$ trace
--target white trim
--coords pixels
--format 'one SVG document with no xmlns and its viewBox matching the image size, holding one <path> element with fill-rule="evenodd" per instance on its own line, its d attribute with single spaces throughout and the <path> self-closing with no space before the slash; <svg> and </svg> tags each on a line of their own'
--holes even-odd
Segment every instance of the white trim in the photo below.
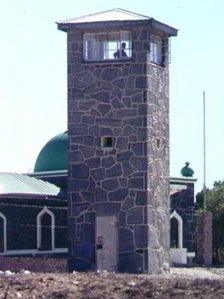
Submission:
<svg viewBox="0 0 224 299">
<path fill-rule="evenodd" d="M 169 177 L 169 180 L 171 184 L 175 182 L 188 183 L 193 183 L 197 181 L 198 180 L 197 178 L 189 177 Z"/>
<path fill-rule="evenodd" d="M 0 253 L 0 256 L 21 255 L 34 255 L 39 254 L 37 255 L 46 254 L 63 253 L 68 253 L 68 248 L 56 248 L 53 250 L 46 251 L 42 251 L 35 249 L 30 249 L 12 250 L 8 250 L 5 252 Z"/>
<path fill-rule="evenodd" d="M 3 231 L 4 237 L 3 235 L 4 243 L 4 252 L 2 253 L 6 252 L 7 248 L 7 220 L 5 216 L 5 215 L 0 212 L 0 216 L 3 220 Z"/>
<path fill-rule="evenodd" d="M 196 255 L 195 252 L 187 252 L 187 257 L 192 257 L 193 259 Z"/>
<path fill-rule="evenodd" d="M 170 195 L 172 195 L 183 190 L 186 190 L 187 189 L 187 185 L 170 184 Z"/>
<path fill-rule="evenodd" d="M 170 189 L 185 190 L 187 189 L 187 185 L 175 184 L 171 184 Z"/>
<path fill-rule="evenodd" d="M 170 221 L 173 217 L 174 218 L 178 221 L 178 246 L 179 250 L 181 248 L 183 248 L 183 223 L 182 218 L 176 211 L 176 209 L 170 216 Z"/>
<path fill-rule="evenodd" d="M 39 213 L 37 216 L 37 248 L 40 248 L 42 239 L 41 232 L 41 220 L 44 214 L 46 214 L 46 213 L 51 216 L 51 250 L 53 251 L 55 248 L 55 217 L 52 211 L 51 211 L 45 206 Z"/>
</svg>

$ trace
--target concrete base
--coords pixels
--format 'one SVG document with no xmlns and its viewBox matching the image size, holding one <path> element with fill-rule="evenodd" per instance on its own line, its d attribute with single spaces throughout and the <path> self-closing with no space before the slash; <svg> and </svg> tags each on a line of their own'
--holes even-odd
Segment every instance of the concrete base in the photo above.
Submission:
<svg viewBox="0 0 224 299">
<path fill-rule="evenodd" d="M 172 263 L 179 264 L 187 264 L 187 248 L 171 248 L 170 251 L 170 259 Z"/>
</svg>

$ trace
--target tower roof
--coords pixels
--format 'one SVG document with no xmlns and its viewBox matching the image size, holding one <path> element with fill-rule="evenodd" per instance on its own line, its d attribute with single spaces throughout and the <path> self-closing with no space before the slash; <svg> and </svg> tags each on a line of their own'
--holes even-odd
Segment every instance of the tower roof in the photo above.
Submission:
<svg viewBox="0 0 224 299">
<path fill-rule="evenodd" d="M 82 16 L 73 18 L 59 22 L 60 23 L 82 23 L 93 22 L 112 21 L 116 21 L 135 20 L 142 20 L 151 19 L 151 17 L 143 15 L 126 10 L 119 8 L 109 10 L 100 12 Z"/>
<path fill-rule="evenodd" d="M 113 27 L 118 26 L 143 24 L 145 25 L 150 24 L 154 28 L 165 33 L 170 36 L 177 36 L 177 31 L 176 29 L 158 21 L 153 18 L 149 16 L 143 15 L 119 8 L 115 8 L 110 10 L 99 12 L 87 15 L 73 18 L 57 22 L 59 30 L 66 31 L 70 29 L 93 29 L 97 28 L 100 29 L 105 28 L 105 26 Z"/>
</svg>

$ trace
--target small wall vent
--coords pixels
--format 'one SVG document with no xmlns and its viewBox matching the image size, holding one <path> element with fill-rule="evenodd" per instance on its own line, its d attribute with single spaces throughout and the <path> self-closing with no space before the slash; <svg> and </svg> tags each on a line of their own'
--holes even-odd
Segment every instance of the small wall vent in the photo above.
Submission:
<svg viewBox="0 0 224 299">
<path fill-rule="evenodd" d="M 112 137 L 101 137 L 101 146 L 104 147 L 112 147 Z"/>
</svg>

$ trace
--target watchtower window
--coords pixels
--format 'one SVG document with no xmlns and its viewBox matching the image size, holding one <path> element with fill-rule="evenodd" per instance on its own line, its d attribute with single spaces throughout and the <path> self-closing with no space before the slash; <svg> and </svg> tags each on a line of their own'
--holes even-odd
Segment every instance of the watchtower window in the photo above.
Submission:
<svg viewBox="0 0 224 299">
<path fill-rule="evenodd" d="M 150 56 L 151 62 L 159 65 L 163 65 L 169 63 L 170 63 L 170 48 L 169 39 L 167 38 L 162 38 L 158 36 L 153 36 L 155 35 L 151 36 L 150 47 Z"/>
<path fill-rule="evenodd" d="M 94 61 L 113 60 L 117 60 L 130 59 L 132 54 L 131 32 L 127 31 L 119 31 L 117 32 L 112 32 L 90 33 L 85 33 L 83 36 L 83 45 L 84 43 L 83 52 L 83 57 L 85 61 Z"/>
</svg>

